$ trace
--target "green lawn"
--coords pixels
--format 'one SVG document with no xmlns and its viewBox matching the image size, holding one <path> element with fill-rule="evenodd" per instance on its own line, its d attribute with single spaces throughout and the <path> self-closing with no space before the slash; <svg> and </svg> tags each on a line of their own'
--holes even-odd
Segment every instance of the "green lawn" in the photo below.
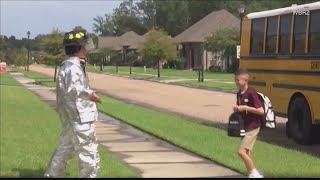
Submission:
<svg viewBox="0 0 320 180">
<path fill-rule="evenodd" d="M 7 73 L 3 74 L 0 74 L 0 85 L 11 86 L 22 86 L 19 82 L 15 81 L 12 80 L 11 76 L 7 75 L 9 74 Z"/>
<path fill-rule="evenodd" d="M 191 86 L 198 87 L 202 87 L 210 89 L 224 90 L 237 91 L 237 88 L 235 84 L 233 83 L 215 82 L 210 81 L 206 80 L 203 82 L 198 82 L 198 80 L 193 80 L 189 81 L 184 81 L 176 82 L 173 84 L 178 84 Z"/>
<path fill-rule="evenodd" d="M 42 74 L 30 71 L 26 71 L 23 69 L 22 69 L 15 67 L 16 68 L 12 68 L 12 70 L 23 73 L 26 76 L 30 78 L 35 80 L 37 84 L 42 85 L 48 86 L 50 87 L 54 87 L 56 86 L 56 82 L 53 81 L 53 77 L 49 77 L 45 75 L 42 75 Z"/>
<path fill-rule="evenodd" d="M 198 77 L 198 71 L 184 70 L 165 69 L 161 69 L 160 72 L 160 77 L 162 77 L 166 79 L 175 79 L 182 78 L 193 79 L 197 79 Z M 207 79 L 212 79 L 224 81 L 234 81 L 234 75 L 231 73 L 220 73 L 206 72 L 205 70 L 204 74 L 204 78 Z M 151 76 L 149 75 L 144 75 L 146 74 L 157 75 L 157 69 L 149 68 L 148 67 L 145 73 L 143 67 L 132 67 L 132 71 L 141 76 Z M 116 72 L 116 67 L 114 66 L 105 66 L 102 72 L 105 73 L 110 73 L 115 74 Z M 94 72 L 101 73 L 99 65 L 94 68 L 95 67 L 89 65 L 87 68 L 89 72 Z M 119 66 L 118 68 L 119 72 L 125 73 L 129 73 L 129 67 L 127 67 Z"/>
<path fill-rule="evenodd" d="M 198 82 L 198 71 L 185 70 L 161 69 L 160 74 L 160 78 L 157 77 L 157 69 L 149 68 L 148 67 L 145 73 L 143 67 L 132 67 L 132 74 L 130 74 L 129 67 L 125 66 L 118 66 L 118 73 L 116 73 L 116 66 L 105 66 L 101 72 L 99 66 L 95 67 L 91 65 L 87 65 L 87 71 L 90 72 L 98 73 L 113 74 L 135 78 L 157 81 L 176 79 L 192 79 L 194 80 L 189 80 L 176 82 L 172 82 L 172 84 L 178 84 L 187 85 L 193 87 L 202 87 L 215 90 L 223 90 L 232 91 L 237 89 L 234 84 L 228 82 L 234 82 L 234 75 L 231 73 L 224 73 L 204 72 L 204 82 Z M 41 84 L 46 85 L 45 82 L 37 80 L 38 83 Z M 212 82 L 209 80 L 220 81 L 222 82 Z M 33 77 L 28 76 L 31 78 Z"/>
<path fill-rule="evenodd" d="M 145 74 L 141 74 L 133 72 L 131 75 L 130 72 L 119 71 L 118 73 L 105 73 L 108 74 L 113 74 L 117 75 L 124 76 L 137 79 L 143 79 L 148 80 L 159 81 L 164 80 L 175 79 L 177 78 L 171 77 L 162 77 L 158 78 L 157 75 Z"/>
<path fill-rule="evenodd" d="M 86 69 L 90 72 L 101 73 L 113 74 L 117 74 L 121 76 L 128 76 L 134 78 L 138 78 L 152 80 L 157 81 L 175 79 L 194 79 L 190 80 L 175 82 L 171 82 L 174 84 L 187 85 L 193 87 L 202 87 L 215 90 L 221 90 L 236 91 L 237 89 L 234 83 L 229 83 L 234 81 L 234 75 L 230 73 L 222 73 L 204 72 L 204 82 L 198 82 L 198 72 L 196 71 L 181 70 L 167 69 L 161 69 L 160 78 L 157 77 L 157 69 L 147 68 L 146 73 L 142 67 L 132 67 L 132 74 L 130 75 L 129 67 L 125 67 L 121 66 L 118 67 L 118 73 L 116 73 L 116 67 L 112 66 L 108 66 L 104 67 L 103 71 L 101 71 L 99 66 L 94 67 L 89 65 Z M 220 82 L 213 82 L 209 80 L 222 81 Z"/>
<path fill-rule="evenodd" d="M 43 102 L 35 95 L 27 89 L 8 86 L 1 86 L 1 116 L 0 120 L 1 124 L 0 157 L 0 177 L 42 177 L 46 169 L 51 156 L 58 144 L 60 131 L 60 121 L 57 113 Z M 106 149 L 99 148 L 101 159 L 101 168 L 100 177 L 136 177 L 138 176 L 119 160 L 111 155 Z M 67 170 L 67 177 L 78 177 L 78 167 L 77 160 L 75 157 L 70 163 Z M 20 84 L 7 74 L 1 74 L 1 85 L 4 81 L 6 84 Z"/>
<path fill-rule="evenodd" d="M 151 74 L 144 74 L 143 68 L 137 67 L 133 67 L 132 75 L 129 72 L 129 67 L 119 67 L 119 72 L 115 73 L 115 67 L 106 66 L 102 72 L 101 72 L 99 67 L 97 65 L 96 69 L 92 66 L 88 66 L 87 68 L 89 72 L 102 73 L 111 74 L 116 74 L 122 76 L 127 76 L 132 78 L 136 78 L 157 81 L 175 79 L 179 78 L 176 76 L 169 76 L 171 75 L 182 74 L 181 78 L 192 78 L 197 80 L 191 80 L 175 82 L 171 84 L 186 85 L 193 87 L 201 87 L 210 89 L 215 90 L 219 90 L 236 91 L 237 89 L 234 83 L 228 83 L 233 81 L 233 75 L 225 73 L 215 73 L 205 72 L 204 77 L 205 77 L 204 82 L 198 82 L 198 77 L 196 72 L 190 71 L 181 71 L 166 69 L 161 70 L 162 75 L 159 79 L 157 76 L 157 71 L 150 68 L 147 71 Z M 51 87 L 55 87 L 56 85 L 52 78 L 48 78 L 47 76 L 37 73 L 30 71 L 25 71 L 22 69 L 16 68 L 12 68 L 16 71 L 23 73 L 28 77 L 36 80 L 37 84 L 44 85 Z M 220 81 L 222 82 L 213 82 L 209 80 Z M 205 79 L 209 77 L 212 79 Z M 228 81 L 227 83 L 222 81 Z"/>
</svg>

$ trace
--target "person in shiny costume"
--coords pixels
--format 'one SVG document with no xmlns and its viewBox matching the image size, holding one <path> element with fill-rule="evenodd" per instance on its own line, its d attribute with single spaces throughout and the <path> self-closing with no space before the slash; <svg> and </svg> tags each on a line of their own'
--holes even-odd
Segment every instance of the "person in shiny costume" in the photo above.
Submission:
<svg viewBox="0 0 320 180">
<path fill-rule="evenodd" d="M 100 98 L 95 94 L 97 93 L 89 88 L 89 81 L 85 72 L 85 63 L 83 63 L 86 53 L 86 46 L 88 39 L 85 31 L 72 31 L 65 34 L 63 42 L 67 58 L 61 63 L 57 79 L 56 92 L 57 90 L 57 111 L 60 117 L 62 126 L 62 130 L 60 138 L 60 143 L 49 162 L 48 169 L 44 176 L 47 177 L 64 177 L 67 164 L 70 159 L 72 159 L 73 155 L 77 155 L 79 159 L 79 174 L 81 178 L 96 178 L 98 175 L 100 158 L 97 149 L 98 145 L 96 137 L 94 121 L 98 120 L 98 113 L 96 103 L 101 103 Z"/>
</svg>

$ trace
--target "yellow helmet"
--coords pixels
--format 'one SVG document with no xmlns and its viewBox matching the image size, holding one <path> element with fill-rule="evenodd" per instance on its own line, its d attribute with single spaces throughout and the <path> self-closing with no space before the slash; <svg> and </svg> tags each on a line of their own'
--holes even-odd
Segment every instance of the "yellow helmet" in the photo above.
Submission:
<svg viewBox="0 0 320 180">
<path fill-rule="evenodd" d="M 83 31 L 72 31 L 65 33 L 64 39 L 63 41 L 63 45 L 66 46 L 77 46 L 86 45 L 86 44 L 88 40 L 87 34 L 85 30 Z"/>
</svg>

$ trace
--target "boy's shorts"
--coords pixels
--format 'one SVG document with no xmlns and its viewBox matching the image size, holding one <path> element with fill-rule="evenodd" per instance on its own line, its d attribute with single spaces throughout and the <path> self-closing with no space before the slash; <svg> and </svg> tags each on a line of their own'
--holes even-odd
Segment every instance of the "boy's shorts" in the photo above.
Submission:
<svg viewBox="0 0 320 180">
<path fill-rule="evenodd" d="M 254 129 L 250 131 L 246 132 L 246 134 L 244 138 L 242 138 L 242 142 L 241 143 L 240 148 L 244 148 L 250 150 L 252 150 L 253 147 L 257 138 L 257 136 L 260 130 L 260 128 L 255 128 L 257 129 Z"/>
</svg>

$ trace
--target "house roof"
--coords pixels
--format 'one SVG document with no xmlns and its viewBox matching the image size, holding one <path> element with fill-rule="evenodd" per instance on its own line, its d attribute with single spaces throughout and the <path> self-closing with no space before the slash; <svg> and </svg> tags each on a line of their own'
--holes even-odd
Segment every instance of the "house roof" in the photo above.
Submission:
<svg viewBox="0 0 320 180">
<path fill-rule="evenodd" d="M 205 38 L 216 32 L 218 30 L 224 28 L 240 28 L 240 20 L 232 14 L 227 11 L 223 9 L 218 11 L 214 11 L 209 14 L 175 37 L 174 36 L 173 42 L 176 43 L 197 42 L 203 42 Z"/>
<path fill-rule="evenodd" d="M 98 37 L 98 49 L 105 48 L 112 48 L 115 50 L 122 50 L 123 46 L 129 46 L 130 50 L 131 49 L 138 46 L 138 43 L 141 41 L 142 37 L 133 31 L 130 31 L 125 33 L 120 36 L 110 37 L 112 36 L 102 37 Z M 99 50 L 95 50 L 94 52 L 95 52 Z"/>
<path fill-rule="evenodd" d="M 137 50 L 139 49 L 139 45 L 145 41 L 147 36 L 150 33 L 148 32 L 143 35 L 139 35 L 133 31 L 130 31 L 125 33 L 120 36 L 116 36 L 112 37 L 111 36 L 101 37 L 99 35 L 98 40 L 98 44 L 97 48 L 89 52 L 92 53 L 98 53 L 100 49 L 105 48 L 111 48 L 115 50 L 119 51 L 123 49 L 123 46 L 129 46 L 128 49 L 133 49 Z M 173 39 L 170 35 L 169 37 L 171 41 Z"/>
<path fill-rule="evenodd" d="M 120 39 L 121 45 L 126 46 L 131 46 L 136 44 L 138 40 L 139 41 L 141 38 L 141 36 L 136 33 L 132 31 L 128 32 L 127 32 L 120 36 Z"/>
<path fill-rule="evenodd" d="M 120 50 L 122 49 L 120 45 L 120 42 L 119 37 L 109 37 L 111 36 L 104 37 L 100 37 L 99 35 L 98 40 L 98 44 L 97 49 L 108 48 L 113 48 L 115 50 Z"/>
</svg>

